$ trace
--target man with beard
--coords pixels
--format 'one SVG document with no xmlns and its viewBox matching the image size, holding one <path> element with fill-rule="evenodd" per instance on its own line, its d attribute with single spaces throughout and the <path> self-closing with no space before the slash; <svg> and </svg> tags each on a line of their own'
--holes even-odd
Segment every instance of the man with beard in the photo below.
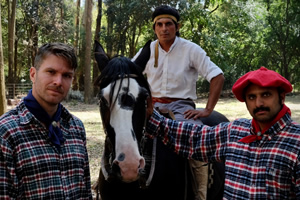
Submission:
<svg viewBox="0 0 300 200">
<path fill-rule="evenodd" d="M 154 111 L 147 124 L 147 133 L 159 137 L 162 141 L 173 149 L 177 153 L 190 159 L 194 159 L 209 162 L 217 161 L 221 162 L 225 161 L 225 176 L 224 199 L 300 199 L 300 126 L 291 119 L 291 111 L 284 103 L 286 94 L 292 91 L 292 86 L 289 81 L 274 71 L 261 67 L 260 69 L 249 72 L 237 80 L 232 89 L 233 92 L 238 100 L 246 103 L 247 108 L 253 119 L 237 119 L 232 122 L 222 123 L 216 126 L 211 127 L 203 125 L 198 125 L 166 119 Z"/>
<path fill-rule="evenodd" d="M 86 148 L 86 136 L 84 127 L 82 122 L 70 113 L 60 102 L 66 97 L 72 82 L 77 65 L 77 61 L 74 49 L 66 44 L 58 43 L 49 43 L 40 47 L 34 61 L 34 66 L 30 68 L 30 78 L 32 82 L 32 89 L 24 99 L 13 109 L 1 116 L 0 123 L 0 199 L 92 199 L 87 149 Z"/>
</svg>

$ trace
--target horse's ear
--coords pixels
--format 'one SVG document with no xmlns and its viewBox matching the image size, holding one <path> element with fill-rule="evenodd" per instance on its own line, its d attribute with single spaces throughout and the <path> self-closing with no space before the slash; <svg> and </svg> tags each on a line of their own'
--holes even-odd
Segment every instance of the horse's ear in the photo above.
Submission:
<svg viewBox="0 0 300 200">
<path fill-rule="evenodd" d="M 148 61 L 150 57 L 151 52 L 150 48 L 151 40 L 149 40 L 144 46 L 139 56 L 135 59 L 134 63 L 138 65 L 142 70 L 143 72 L 145 68 Z"/>
<path fill-rule="evenodd" d="M 103 47 L 102 46 L 99 42 L 95 40 L 94 43 L 94 55 L 99 69 L 101 73 L 104 68 L 105 68 L 108 63 L 110 59 L 109 58 L 106 54 Z"/>
</svg>

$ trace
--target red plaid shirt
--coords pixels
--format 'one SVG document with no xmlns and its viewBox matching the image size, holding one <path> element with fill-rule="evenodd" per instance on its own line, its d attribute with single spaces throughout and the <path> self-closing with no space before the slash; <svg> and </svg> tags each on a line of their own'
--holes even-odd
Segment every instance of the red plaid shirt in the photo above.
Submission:
<svg viewBox="0 0 300 200">
<path fill-rule="evenodd" d="M 232 122 L 222 123 L 213 127 L 196 125 L 183 122 L 178 122 L 166 119 L 154 111 L 147 125 L 147 133 L 153 135 L 158 135 L 162 140 L 166 144 L 172 148 L 179 154 L 186 157 L 208 162 L 219 161 L 225 161 L 226 169 L 224 194 L 223 199 L 233 200 L 237 199 L 241 200 L 250 199 L 300 199 L 300 126 L 292 121 L 288 114 L 285 115 L 267 131 L 260 141 L 256 141 L 249 143 L 238 142 L 240 139 L 253 133 L 253 129 L 251 126 L 251 120 L 245 119 L 239 119 Z"/>
<path fill-rule="evenodd" d="M 0 199 L 72 199 L 76 200 L 81 199 L 92 199 L 90 177 L 88 159 L 84 126 L 80 120 L 73 116 L 64 108 L 61 115 L 60 126 L 66 142 L 60 146 L 62 150 L 58 151 L 48 138 L 48 131 L 29 111 L 22 101 L 16 108 L 1 116 L 0 121 Z"/>
</svg>

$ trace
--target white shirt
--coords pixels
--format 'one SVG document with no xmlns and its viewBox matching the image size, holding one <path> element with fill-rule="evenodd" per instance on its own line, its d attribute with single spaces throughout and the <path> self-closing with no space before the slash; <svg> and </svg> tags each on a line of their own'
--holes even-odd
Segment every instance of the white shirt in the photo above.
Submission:
<svg viewBox="0 0 300 200">
<path fill-rule="evenodd" d="M 167 53 L 159 45 L 158 50 L 158 64 L 157 68 L 154 67 L 155 57 L 155 45 L 157 41 L 153 41 L 150 46 L 151 50 L 151 54 L 148 62 L 145 68 L 144 72 L 147 76 L 147 79 L 151 88 L 153 97 L 185 98 L 195 99 L 197 98 L 196 91 L 196 83 L 200 75 L 208 81 L 210 82 L 210 80 L 218 75 L 223 73 L 221 69 L 213 63 L 202 48 L 196 44 L 180 37 L 177 37 Z M 133 59 L 134 61 L 140 53 L 142 49 L 140 49 Z"/>
</svg>

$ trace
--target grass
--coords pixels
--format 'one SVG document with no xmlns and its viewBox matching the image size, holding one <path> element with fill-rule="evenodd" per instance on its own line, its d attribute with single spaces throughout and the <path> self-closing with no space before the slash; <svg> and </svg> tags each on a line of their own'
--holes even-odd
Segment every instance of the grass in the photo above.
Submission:
<svg viewBox="0 0 300 200">
<path fill-rule="evenodd" d="M 239 102 L 237 99 L 233 98 L 221 98 L 218 102 L 215 108 L 215 110 L 223 114 L 231 121 L 232 121 L 238 118 L 252 118 L 247 109 L 245 103 Z M 292 116 L 293 120 L 298 122 L 299 124 L 300 122 L 300 95 L 295 95 L 297 96 L 287 96 L 285 102 L 286 105 L 290 108 L 292 112 Z M 205 106 L 206 102 L 206 99 L 201 99 L 197 101 L 196 106 L 200 108 L 206 107 Z"/>
<path fill-rule="evenodd" d="M 73 114 L 82 120 L 85 126 L 87 137 L 87 147 L 89 155 L 91 178 L 92 184 L 96 182 L 99 173 L 101 156 L 103 151 L 103 147 L 105 135 L 102 126 L 98 105 L 94 104 L 89 105 L 75 102 L 76 101 L 72 101 L 67 103 L 63 103 L 69 110 Z M 251 118 L 251 117 L 246 108 L 245 103 L 242 103 L 233 98 L 225 98 L 219 100 L 217 106 L 216 104 L 215 110 L 223 114 L 231 121 L 232 121 L 238 118 Z M 292 117 L 296 122 L 300 123 L 300 95 L 296 96 L 288 96 L 285 101 L 287 106 L 291 109 L 292 113 Z M 206 99 L 197 100 L 197 104 L 196 104 L 198 108 L 205 107 Z"/>
</svg>

